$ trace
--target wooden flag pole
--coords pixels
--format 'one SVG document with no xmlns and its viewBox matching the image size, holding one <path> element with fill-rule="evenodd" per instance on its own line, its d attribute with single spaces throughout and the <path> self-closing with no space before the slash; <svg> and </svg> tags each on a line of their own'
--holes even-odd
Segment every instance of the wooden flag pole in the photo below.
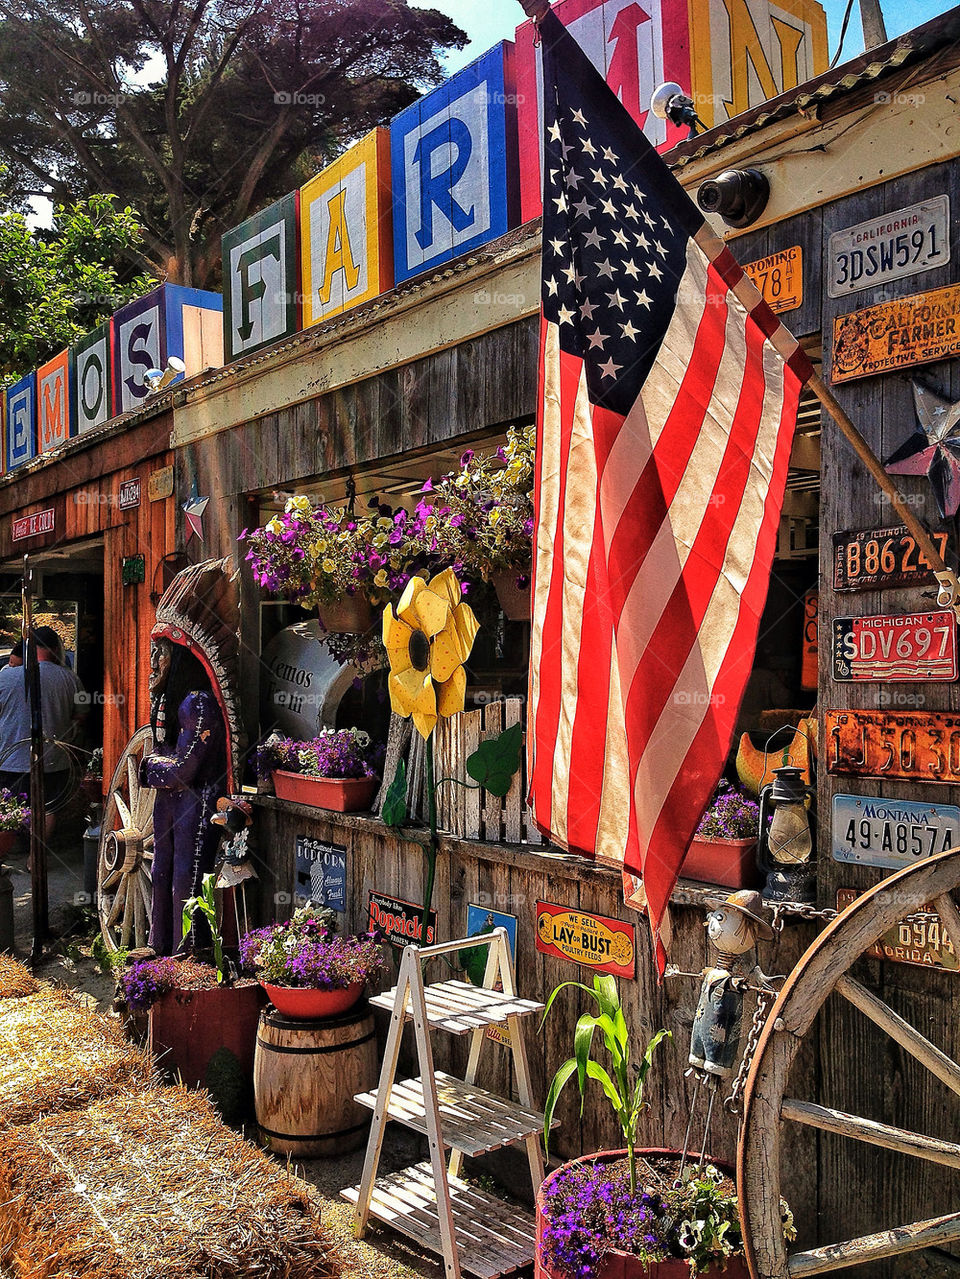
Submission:
<svg viewBox="0 0 960 1279">
<path fill-rule="evenodd" d="M 937 549 L 929 532 L 921 521 L 917 518 L 864 438 L 819 376 L 813 375 L 806 384 L 839 428 L 893 507 L 901 521 L 907 528 L 916 541 L 918 548 L 929 562 L 939 583 L 938 605 L 942 608 L 952 608 L 960 619 L 960 583 L 954 570 L 948 567 Z"/>
</svg>

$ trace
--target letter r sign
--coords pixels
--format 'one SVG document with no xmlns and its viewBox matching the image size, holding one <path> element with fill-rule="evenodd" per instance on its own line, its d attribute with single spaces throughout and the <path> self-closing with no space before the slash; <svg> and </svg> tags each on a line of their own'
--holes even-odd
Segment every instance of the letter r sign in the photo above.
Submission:
<svg viewBox="0 0 960 1279">
<path fill-rule="evenodd" d="M 397 282 L 434 267 L 504 233 L 517 223 L 516 96 L 513 74 L 513 45 L 504 41 L 396 117 L 391 126 L 391 148 L 394 195 L 394 263 Z"/>
</svg>

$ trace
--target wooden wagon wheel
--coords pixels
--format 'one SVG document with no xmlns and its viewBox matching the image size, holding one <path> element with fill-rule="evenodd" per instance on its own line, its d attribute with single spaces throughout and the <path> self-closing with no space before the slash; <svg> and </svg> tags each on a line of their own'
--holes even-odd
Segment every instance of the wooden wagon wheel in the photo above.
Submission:
<svg viewBox="0 0 960 1279">
<path fill-rule="evenodd" d="M 960 912 L 949 893 L 960 885 L 960 850 L 956 848 L 900 871 L 859 897 L 821 933 L 799 961 L 770 1012 L 759 1041 L 746 1086 L 743 1122 L 738 1152 L 738 1180 L 745 1251 L 751 1279 L 789 1279 L 821 1274 L 960 1240 L 960 1211 L 787 1256 L 782 1236 L 780 1209 L 780 1122 L 796 1122 L 956 1169 L 960 1168 L 960 1144 L 940 1140 L 784 1095 L 793 1062 L 819 1011 L 833 991 L 852 1004 L 955 1093 L 960 1094 L 960 1066 L 848 973 L 860 956 L 902 918 L 932 901 L 956 950 L 960 955 Z"/>
<path fill-rule="evenodd" d="M 152 749 L 152 732 L 148 726 L 138 729 L 126 746 L 111 780 L 101 825 L 98 861 L 97 896 L 102 935 L 110 951 L 147 946 L 152 906 L 153 817 L 155 790 L 139 784 L 139 768 L 142 758 Z"/>
</svg>

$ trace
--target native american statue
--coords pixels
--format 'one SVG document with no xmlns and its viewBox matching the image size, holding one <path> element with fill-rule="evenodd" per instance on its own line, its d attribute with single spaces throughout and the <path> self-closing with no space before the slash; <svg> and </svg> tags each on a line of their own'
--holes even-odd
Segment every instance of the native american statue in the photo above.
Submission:
<svg viewBox="0 0 960 1279">
<path fill-rule="evenodd" d="M 158 956 L 200 948 L 210 940 L 205 923 L 198 915 L 186 940 L 181 935 L 183 902 L 200 891 L 204 874 L 214 871 L 221 831 L 210 822 L 217 810 L 217 799 L 236 790 L 234 762 L 242 746 L 238 703 L 239 615 L 236 575 L 227 559 L 196 564 L 180 572 L 159 600 L 150 653 L 151 723 L 133 735 L 113 777 L 102 826 L 98 884 L 101 924 L 108 946 L 150 947 Z"/>
</svg>

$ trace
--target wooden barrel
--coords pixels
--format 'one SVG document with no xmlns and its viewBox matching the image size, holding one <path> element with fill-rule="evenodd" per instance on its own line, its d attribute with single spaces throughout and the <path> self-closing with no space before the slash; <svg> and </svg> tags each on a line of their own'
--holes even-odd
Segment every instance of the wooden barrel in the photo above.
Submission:
<svg viewBox="0 0 960 1279">
<path fill-rule="evenodd" d="M 356 1150 L 364 1144 L 372 1112 L 354 1103 L 354 1094 L 377 1089 L 379 1070 L 373 1014 L 365 1002 L 343 1015 L 317 1020 L 295 1020 L 279 1014 L 270 1004 L 261 1015 L 257 1037 L 254 1071 L 256 1114 L 262 1137 L 272 1151 L 303 1157 L 330 1155 Z"/>
</svg>

